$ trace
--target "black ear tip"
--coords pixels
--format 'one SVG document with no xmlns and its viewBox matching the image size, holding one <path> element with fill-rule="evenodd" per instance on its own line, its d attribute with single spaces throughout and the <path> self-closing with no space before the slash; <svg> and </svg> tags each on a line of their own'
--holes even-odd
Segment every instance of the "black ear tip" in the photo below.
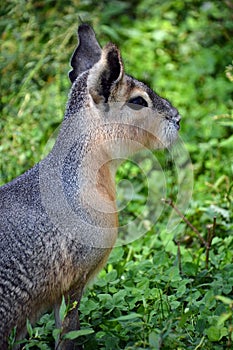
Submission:
<svg viewBox="0 0 233 350">
<path fill-rule="evenodd" d="M 78 28 L 78 45 L 73 54 L 71 58 L 71 66 L 73 70 L 69 72 L 69 77 L 72 84 L 78 76 L 85 71 L 90 69 L 100 59 L 101 55 L 101 48 L 95 36 L 94 31 L 90 25 L 86 23 L 82 23 Z"/>
<path fill-rule="evenodd" d="M 93 29 L 92 28 L 89 24 L 85 23 L 81 23 L 83 24 L 79 25 L 78 29 L 78 33 L 79 37 L 81 35 L 89 32 L 90 33 L 94 33 Z"/>
<path fill-rule="evenodd" d="M 85 30 L 86 30 L 92 27 L 87 23 L 83 23 L 79 25 L 78 30 L 78 31 L 82 30 L 80 31 Z"/>
</svg>

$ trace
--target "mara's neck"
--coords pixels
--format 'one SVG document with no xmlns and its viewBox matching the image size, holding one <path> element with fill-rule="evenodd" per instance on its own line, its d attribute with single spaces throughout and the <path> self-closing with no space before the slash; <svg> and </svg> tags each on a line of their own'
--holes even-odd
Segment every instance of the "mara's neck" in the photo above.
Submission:
<svg viewBox="0 0 233 350">
<path fill-rule="evenodd" d="M 88 134 L 73 138 L 73 143 L 65 137 L 66 144 L 58 140 L 54 148 L 47 159 L 48 166 L 53 168 L 53 177 L 58 178 L 60 182 L 60 192 L 63 196 L 63 202 L 66 201 L 71 210 L 79 215 L 90 224 L 95 224 L 97 223 L 106 227 L 110 226 L 112 228 L 118 226 L 115 189 L 115 173 L 120 161 L 112 159 L 112 154 L 107 151 L 109 146 L 108 144 L 112 140 L 101 140 L 97 132 L 96 135 L 92 134 Z"/>
<path fill-rule="evenodd" d="M 102 123 L 97 119 L 92 118 L 86 114 L 66 121 L 63 125 L 54 147 L 47 160 L 47 167 L 53 168 L 51 175 L 59 180 L 60 185 L 55 184 L 66 202 L 73 211 L 77 213 L 81 212 L 83 217 L 92 222 L 106 222 L 106 224 L 117 225 L 117 214 L 115 188 L 115 173 L 121 161 L 134 153 L 142 147 L 140 142 L 133 141 L 138 138 L 137 128 L 131 126 L 118 123 Z"/>
</svg>

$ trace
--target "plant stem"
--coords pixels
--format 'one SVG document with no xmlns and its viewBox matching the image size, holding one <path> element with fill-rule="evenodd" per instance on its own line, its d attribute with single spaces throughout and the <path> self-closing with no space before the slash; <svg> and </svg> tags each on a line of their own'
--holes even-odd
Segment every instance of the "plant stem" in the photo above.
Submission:
<svg viewBox="0 0 233 350">
<path fill-rule="evenodd" d="M 180 241 L 176 241 L 175 239 L 173 240 L 174 242 L 177 246 L 177 252 L 178 266 L 180 275 L 182 275 L 182 271 L 181 256 L 180 245 Z"/>
<path fill-rule="evenodd" d="M 214 217 L 213 222 L 213 224 L 209 225 L 207 225 L 208 235 L 207 234 L 206 255 L 206 269 L 208 269 L 209 257 L 209 252 L 211 248 L 211 244 L 214 236 L 215 235 L 216 223 L 216 217 Z"/>
<path fill-rule="evenodd" d="M 177 213 L 188 226 L 195 232 L 201 241 L 206 247 L 207 245 L 207 243 L 203 238 L 200 233 L 190 222 L 180 211 L 175 205 L 171 199 L 162 199 L 163 202 L 171 206 Z"/>
</svg>

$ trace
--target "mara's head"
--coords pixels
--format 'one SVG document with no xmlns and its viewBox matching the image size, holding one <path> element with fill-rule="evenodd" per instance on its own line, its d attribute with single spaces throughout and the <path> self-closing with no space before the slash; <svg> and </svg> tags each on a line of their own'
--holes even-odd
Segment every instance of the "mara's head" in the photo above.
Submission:
<svg viewBox="0 0 233 350">
<path fill-rule="evenodd" d="M 84 24 L 79 27 L 78 32 L 79 44 L 74 53 L 71 60 L 72 70 L 69 74 L 70 79 L 72 83 L 72 87 L 66 111 L 65 119 L 72 117 L 81 118 L 82 127 L 97 130 L 104 126 L 108 125 L 109 135 L 113 132 L 116 138 L 129 139 L 136 141 L 146 147 L 154 149 L 168 147 L 176 140 L 179 128 L 180 118 L 178 111 L 167 100 L 162 98 L 145 84 L 128 75 L 124 72 L 124 68 L 119 49 L 114 44 L 110 43 L 103 47 L 103 50 L 96 39 L 95 34 L 89 25 Z"/>
</svg>

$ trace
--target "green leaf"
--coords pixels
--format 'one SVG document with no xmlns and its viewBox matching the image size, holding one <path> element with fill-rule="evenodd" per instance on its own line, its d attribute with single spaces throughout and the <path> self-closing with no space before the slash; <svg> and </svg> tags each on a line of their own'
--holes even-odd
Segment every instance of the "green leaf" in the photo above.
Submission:
<svg viewBox="0 0 233 350">
<path fill-rule="evenodd" d="M 62 329 L 58 329 L 57 328 L 53 329 L 52 334 L 52 335 L 55 341 L 58 340 L 59 336 L 61 333 Z"/>
<path fill-rule="evenodd" d="M 221 334 L 220 330 L 219 328 L 215 326 L 213 326 L 209 327 L 206 331 L 206 333 L 210 341 L 216 341 L 220 340 Z"/>
<path fill-rule="evenodd" d="M 29 335 L 29 337 L 32 337 L 33 335 L 33 329 L 29 320 L 28 318 L 26 322 L 27 331 Z"/>
<path fill-rule="evenodd" d="M 156 332 L 151 332 L 149 335 L 149 345 L 155 350 L 159 350 L 160 348 L 161 341 L 161 337 L 160 334 L 154 333 Z"/>
<path fill-rule="evenodd" d="M 221 301 L 225 304 L 229 305 L 233 305 L 233 300 L 227 297 L 219 295 L 218 296 L 217 294 L 216 299 Z"/>
<path fill-rule="evenodd" d="M 188 276 L 192 276 L 196 275 L 197 271 L 197 265 L 191 262 L 187 262 L 183 264 L 183 269 L 182 267 L 183 273 L 184 273 L 188 275 Z"/>
<path fill-rule="evenodd" d="M 228 148 L 232 150 L 233 146 L 233 136 L 232 134 L 229 138 L 224 140 L 220 142 L 220 146 L 223 147 Z"/>
<path fill-rule="evenodd" d="M 83 330 L 71 331 L 67 333 L 63 336 L 63 339 L 69 339 L 71 340 L 76 339 L 82 336 L 88 335 L 94 333 L 94 330 L 92 329 L 81 329 Z"/>
<path fill-rule="evenodd" d="M 229 313 L 224 313 L 219 316 L 217 324 L 219 326 L 225 323 L 225 321 L 226 321 L 232 317 L 232 312 L 227 312 Z"/>
<path fill-rule="evenodd" d="M 121 316 L 120 317 L 110 320 L 113 321 L 127 321 L 137 318 L 142 318 L 143 316 L 143 315 L 136 313 L 130 313 L 132 314 Z"/>
<path fill-rule="evenodd" d="M 62 300 L 59 311 L 59 316 L 61 321 L 63 322 L 65 318 L 67 313 L 67 309 L 64 296 L 62 296 Z"/>
<path fill-rule="evenodd" d="M 209 340 L 215 342 L 221 340 L 222 337 L 227 335 L 228 333 L 228 331 L 226 327 L 210 326 L 206 331 L 207 337 L 208 335 Z"/>
</svg>

